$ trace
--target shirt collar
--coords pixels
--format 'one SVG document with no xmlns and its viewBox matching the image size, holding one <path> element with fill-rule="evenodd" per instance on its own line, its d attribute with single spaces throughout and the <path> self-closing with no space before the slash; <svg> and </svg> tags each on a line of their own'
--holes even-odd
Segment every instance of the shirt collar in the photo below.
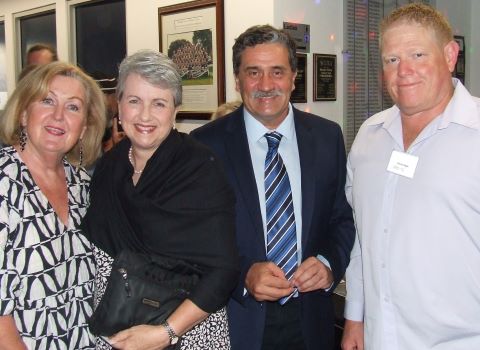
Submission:
<svg viewBox="0 0 480 350">
<path fill-rule="evenodd" d="M 454 78 L 452 80 L 454 87 L 454 93 L 443 114 L 442 119 L 439 124 L 439 129 L 447 128 L 450 123 L 458 124 L 473 129 L 480 129 L 480 123 L 478 107 L 479 105 L 475 99 L 458 79 Z"/>
<path fill-rule="evenodd" d="M 452 78 L 452 83 L 454 86 L 454 93 L 444 112 L 442 113 L 438 128 L 441 129 L 446 128 L 450 123 L 454 123 L 476 129 L 480 129 L 480 121 L 478 115 L 478 104 L 475 100 L 459 80 L 455 78 Z M 400 109 L 395 105 L 384 112 L 368 118 L 365 124 L 368 126 L 380 125 L 383 124 L 384 129 L 389 129 L 394 123 L 397 118 L 400 118 Z"/>
<path fill-rule="evenodd" d="M 282 138 L 289 140 L 293 140 L 295 130 L 293 114 L 293 110 L 291 105 L 289 102 L 289 108 L 287 116 L 282 122 L 275 130 L 271 130 L 267 128 L 251 114 L 247 110 L 244 106 L 243 113 L 244 117 L 245 125 L 247 132 L 248 138 L 256 142 L 263 138 L 265 134 L 270 132 L 275 131 L 279 132 L 282 136 Z"/>
</svg>

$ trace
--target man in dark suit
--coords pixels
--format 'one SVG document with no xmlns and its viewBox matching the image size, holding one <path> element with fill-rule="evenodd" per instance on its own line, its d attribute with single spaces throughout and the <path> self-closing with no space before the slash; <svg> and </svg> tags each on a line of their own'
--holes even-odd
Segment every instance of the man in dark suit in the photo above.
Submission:
<svg viewBox="0 0 480 350">
<path fill-rule="evenodd" d="M 354 229 L 351 211 L 344 194 L 346 160 L 342 134 L 338 125 L 330 121 L 295 109 L 289 102 L 296 74 L 296 50 L 294 41 L 284 32 L 267 25 L 252 27 L 238 37 L 233 48 L 233 58 L 236 87 L 245 103 L 234 112 L 194 131 L 192 135 L 213 149 L 222 161 L 237 198 L 236 211 L 236 232 L 241 261 L 242 274 L 227 308 L 233 350 L 286 349 L 332 350 L 333 346 L 334 328 L 334 313 L 331 293 L 344 274 L 354 239 Z M 279 245 L 283 249 L 277 258 L 275 250 Z M 274 181 L 268 180 L 274 172 Z"/>
</svg>

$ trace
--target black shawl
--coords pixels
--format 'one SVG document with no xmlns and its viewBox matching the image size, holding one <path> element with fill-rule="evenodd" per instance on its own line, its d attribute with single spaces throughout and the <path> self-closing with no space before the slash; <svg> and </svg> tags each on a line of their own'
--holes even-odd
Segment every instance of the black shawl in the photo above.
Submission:
<svg viewBox="0 0 480 350">
<path fill-rule="evenodd" d="M 95 245 L 114 258 L 123 249 L 175 257 L 200 265 L 205 272 L 190 298 L 197 306 L 209 313 L 216 311 L 225 305 L 232 290 L 236 285 L 238 276 L 238 257 L 234 235 L 235 228 L 234 217 L 234 196 L 221 166 L 210 150 L 198 143 L 189 136 L 173 130 L 148 161 L 136 186 L 132 182 L 133 168 L 128 159 L 128 151 L 131 144 L 129 140 L 125 139 L 104 156 L 98 164 L 93 175 L 90 191 L 91 201 L 82 225 L 84 232 Z"/>
</svg>

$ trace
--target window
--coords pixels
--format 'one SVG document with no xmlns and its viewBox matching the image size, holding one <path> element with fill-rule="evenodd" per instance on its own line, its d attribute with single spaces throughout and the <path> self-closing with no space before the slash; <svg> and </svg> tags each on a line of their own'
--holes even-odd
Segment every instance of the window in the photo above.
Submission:
<svg viewBox="0 0 480 350">
<path fill-rule="evenodd" d="M 25 67 L 26 63 L 26 54 L 29 48 L 35 44 L 40 43 L 49 44 L 56 48 L 56 26 L 55 11 L 53 10 L 24 16 L 19 18 L 20 34 L 21 67 Z"/>
<path fill-rule="evenodd" d="M 111 0 L 101 2 L 87 3 L 74 7 L 75 51 L 77 64 L 90 74 L 94 74 L 102 73 L 108 76 L 116 76 L 118 73 L 118 65 L 125 56 L 126 52 L 126 33 L 125 0 Z"/>
<path fill-rule="evenodd" d="M 408 0 L 345 0 L 345 49 L 344 53 L 345 71 L 345 113 L 344 130 L 347 150 L 349 150 L 359 128 L 366 119 L 374 114 L 392 106 L 393 102 L 385 89 L 383 81 L 381 57 L 379 47 L 379 28 L 382 18 L 395 8 L 414 1 Z M 430 3 L 430 0 L 423 0 L 422 3 Z"/>
<path fill-rule="evenodd" d="M 0 21 L 0 110 L 2 110 L 6 102 L 7 96 L 6 73 L 6 62 L 5 39 L 5 23 L 2 21 Z"/>
</svg>

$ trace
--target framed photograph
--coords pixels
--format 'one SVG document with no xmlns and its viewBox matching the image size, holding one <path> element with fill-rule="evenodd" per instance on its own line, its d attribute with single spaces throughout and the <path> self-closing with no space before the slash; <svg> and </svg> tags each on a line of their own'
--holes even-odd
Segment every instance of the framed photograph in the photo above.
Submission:
<svg viewBox="0 0 480 350">
<path fill-rule="evenodd" d="M 159 26 L 159 50 L 169 56 L 177 65 L 182 76 L 183 94 L 183 102 L 176 119 L 202 119 L 207 120 L 220 104 L 225 103 L 225 76 L 224 53 L 224 13 L 223 0 L 198 0 L 158 8 Z"/>
<path fill-rule="evenodd" d="M 463 84 L 465 84 L 465 41 L 464 36 L 454 36 L 454 40 L 458 43 L 460 49 L 458 54 L 457 61 L 453 74 L 453 76 L 459 79 L 462 83 Z"/>
<path fill-rule="evenodd" d="M 291 95 L 290 101 L 293 103 L 307 103 L 307 54 L 297 53 L 297 75 L 295 79 L 295 88 Z"/>
<path fill-rule="evenodd" d="M 460 48 L 460 51 L 463 52 L 465 51 L 465 41 L 464 36 L 454 36 L 454 39 L 458 44 Z"/>
<path fill-rule="evenodd" d="M 313 101 L 336 101 L 336 55 L 322 54 L 314 54 L 313 57 L 314 64 L 313 81 Z"/>
</svg>

